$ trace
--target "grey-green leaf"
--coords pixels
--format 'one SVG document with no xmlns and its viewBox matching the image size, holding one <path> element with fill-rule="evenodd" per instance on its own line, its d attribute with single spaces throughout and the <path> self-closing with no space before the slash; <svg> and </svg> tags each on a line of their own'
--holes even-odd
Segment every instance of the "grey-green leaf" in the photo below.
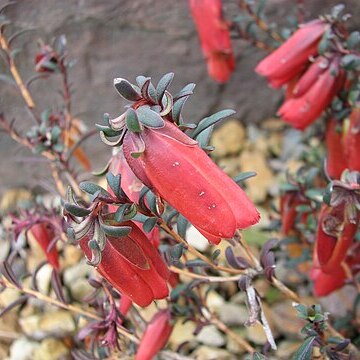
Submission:
<svg viewBox="0 0 360 360">
<path fill-rule="evenodd" d="M 252 171 L 247 171 L 249 172 L 243 172 L 238 175 L 232 179 L 235 181 L 238 184 L 248 179 L 257 175 L 257 173 Z"/>
<path fill-rule="evenodd" d="M 146 220 L 143 224 L 143 229 L 145 233 L 147 233 L 151 232 L 154 228 L 157 222 L 157 218 L 155 217 L 151 217 L 147 219 Z"/>
<path fill-rule="evenodd" d="M 316 338 L 313 336 L 307 338 L 294 354 L 292 358 L 292 360 L 311 360 L 312 356 L 312 351 L 314 344 L 314 342 Z"/>
<path fill-rule="evenodd" d="M 128 129 L 133 132 L 140 132 L 142 131 L 142 127 L 140 123 L 137 115 L 135 110 L 133 108 L 129 108 L 126 113 L 126 124 Z"/>
<path fill-rule="evenodd" d="M 116 197 L 120 198 L 120 192 L 121 176 L 120 174 L 116 175 L 116 176 L 110 172 L 108 172 L 106 176 L 107 181 L 110 187 L 114 193 Z"/>
<path fill-rule="evenodd" d="M 210 116 L 205 118 L 200 121 L 197 128 L 193 131 L 192 136 L 194 138 L 195 138 L 203 131 L 209 127 L 224 119 L 225 118 L 230 116 L 234 114 L 236 112 L 233 110 L 227 109 L 218 112 Z"/>
<path fill-rule="evenodd" d="M 189 221 L 182 215 L 180 213 L 177 219 L 177 231 L 180 236 L 184 239 L 185 239 L 186 233 L 187 228 L 189 224 Z"/>
<path fill-rule="evenodd" d="M 136 111 L 136 113 L 140 122 L 147 127 L 152 128 L 160 128 L 164 127 L 165 123 L 165 122 L 160 115 L 156 112 L 152 110 L 147 106 L 140 106 Z"/>
<path fill-rule="evenodd" d="M 100 193 L 104 194 L 105 195 L 110 196 L 110 195 L 107 191 L 97 184 L 87 181 L 83 181 L 85 182 L 81 182 L 79 186 L 81 190 L 82 190 L 87 193 L 93 195 L 97 192 L 100 191 Z"/>
<path fill-rule="evenodd" d="M 113 226 L 102 223 L 101 222 L 101 227 L 106 234 L 110 236 L 117 237 L 123 237 L 128 235 L 131 231 L 131 227 L 127 226 Z"/>
<path fill-rule="evenodd" d="M 131 101 L 136 101 L 141 99 L 141 97 L 134 88 L 131 83 L 126 80 L 122 78 L 115 78 L 114 81 L 114 85 L 119 94 L 125 99 Z"/>
<path fill-rule="evenodd" d="M 157 86 L 156 91 L 156 98 L 158 103 L 161 104 L 161 101 L 165 92 L 172 81 L 174 76 L 174 73 L 170 72 L 170 73 L 165 74 L 160 80 Z"/>
<path fill-rule="evenodd" d="M 67 211 L 71 214 L 78 217 L 84 217 L 90 214 L 91 212 L 91 211 L 87 209 L 74 204 L 67 203 L 66 202 L 64 206 L 66 210 Z"/>
</svg>

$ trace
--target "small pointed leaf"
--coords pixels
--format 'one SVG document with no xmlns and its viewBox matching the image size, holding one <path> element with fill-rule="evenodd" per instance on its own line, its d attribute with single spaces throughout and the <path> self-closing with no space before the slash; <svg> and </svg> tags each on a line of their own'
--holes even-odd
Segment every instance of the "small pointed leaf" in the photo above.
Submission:
<svg viewBox="0 0 360 360">
<path fill-rule="evenodd" d="M 106 177 L 108 184 L 114 193 L 117 198 L 121 197 L 120 190 L 121 178 L 121 174 L 115 175 L 110 172 L 106 175 Z"/>
<path fill-rule="evenodd" d="M 316 339 L 314 336 L 312 336 L 307 338 L 294 354 L 292 358 L 292 360 L 310 360 L 312 359 L 312 355 L 314 343 Z"/>
<path fill-rule="evenodd" d="M 114 85 L 116 89 L 123 98 L 130 101 L 137 101 L 141 99 L 141 97 L 134 88 L 131 83 L 126 80 L 122 78 L 115 78 L 114 81 Z"/>
<path fill-rule="evenodd" d="M 101 223 L 101 227 L 106 234 L 110 236 L 117 237 L 123 237 L 128 235 L 131 231 L 131 227 L 127 226 L 114 226 L 108 225 L 104 223 Z"/>
<path fill-rule="evenodd" d="M 170 72 L 170 73 L 165 74 L 160 80 L 157 86 L 156 91 L 156 98 L 158 103 L 160 104 L 164 94 L 168 87 L 172 81 L 174 76 L 174 73 Z"/>
<path fill-rule="evenodd" d="M 64 208 L 65 206 L 66 211 L 67 211 L 71 214 L 77 217 L 84 217 L 90 214 L 91 212 L 91 210 L 87 209 L 77 205 L 68 203 L 65 203 Z"/>
<path fill-rule="evenodd" d="M 218 112 L 210 116 L 203 119 L 199 122 L 198 126 L 194 131 L 192 134 L 193 139 L 203 131 L 212 125 L 213 125 L 227 117 L 228 117 L 234 114 L 236 112 L 233 110 L 227 109 Z"/>
<path fill-rule="evenodd" d="M 140 132 L 143 130 L 135 110 L 133 108 L 129 108 L 126 113 L 126 124 L 128 129 L 133 132 Z"/>
<path fill-rule="evenodd" d="M 186 235 L 186 231 L 189 224 L 189 222 L 185 217 L 180 214 L 179 215 L 177 219 L 177 231 L 180 236 L 184 239 L 185 239 Z"/>
<path fill-rule="evenodd" d="M 143 107 L 139 107 L 136 111 L 137 116 L 140 122 L 147 127 L 152 128 L 160 128 L 164 127 L 165 123 L 165 122 L 160 115 L 156 112 L 152 110 L 147 106 L 141 106 Z"/>
<path fill-rule="evenodd" d="M 152 231 L 156 225 L 157 222 L 157 218 L 155 217 L 149 217 L 143 224 L 143 229 L 145 233 L 148 233 Z"/>
<path fill-rule="evenodd" d="M 257 173 L 252 171 L 247 171 L 249 172 L 243 172 L 238 175 L 232 179 L 235 181 L 238 184 L 244 181 L 257 175 Z"/>
</svg>

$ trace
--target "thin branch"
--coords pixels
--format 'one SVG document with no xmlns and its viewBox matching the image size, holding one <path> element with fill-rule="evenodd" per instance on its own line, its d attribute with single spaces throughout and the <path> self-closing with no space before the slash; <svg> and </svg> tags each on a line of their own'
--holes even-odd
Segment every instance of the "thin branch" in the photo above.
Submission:
<svg viewBox="0 0 360 360">
<path fill-rule="evenodd" d="M 244 0 L 240 0 L 239 3 L 239 7 L 243 10 L 247 12 L 249 16 L 253 19 L 259 28 L 263 31 L 269 34 L 274 40 L 280 42 L 281 44 L 284 40 L 283 39 L 277 32 L 270 28 L 270 26 L 254 12 L 251 6 L 248 2 Z"/>
<path fill-rule="evenodd" d="M 223 276 L 225 277 L 219 276 L 212 276 L 202 275 L 183 270 L 178 268 L 174 266 L 170 266 L 169 268 L 172 272 L 189 277 L 195 279 L 201 279 L 207 282 L 216 283 L 227 282 L 234 281 L 238 281 L 242 275 L 242 274 L 231 276 Z"/>
<path fill-rule="evenodd" d="M 160 227 L 167 233 L 171 236 L 172 236 L 174 240 L 185 245 L 186 249 L 193 254 L 206 263 L 211 267 L 216 270 L 234 274 L 246 274 L 247 272 L 246 270 L 242 270 L 230 268 L 218 265 L 215 264 L 204 255 L 200 252 L 187 243 L 188 242 L 184 239 L 172 229 L 168 226 L 164 220 L 160 219 Z"/>
<path fill-rule="evenodd" d="M 90 131 L 82 136 L 69 150 L 67 156 L 66 161 L 69 161 L 72 156 L 74 152 L 81 144 L 92 136 L 98 133 L 98 129 L 94 129 Z"/>
<path fill-rule="evenodd" d="M 3 50 L 8 54 L 9 60 L 9 68 L 12 75 L 16 83 L 27 106 L 31 109 L 35 108 L 35 104 L 31 96 L 20 75 L 18 71 L 14 61 L 10 54 L 11 52 L 7 41 L 3 33 L 0 33 L 0 45 Z"/>
<path fill-rule="evenodd" d="M 254 347 L 248 342 L 235 332 L 228 327 L 213 314 L 206 309 L 203 309 L 203 314 L 204 318 L 214 325 L 220 330 L 225 333 L 228 337 L 230 337 L 249 353 L 253 353 L 256 351 Z"/>
<path fill-rule="evenodd" d="M 2 284 L 7 288 L 15 289 L 23 293 L 34 297 L 40 300 L 53 305 L 69 311 L 97 321 L 101 321 L 102 319 L 101 317 L 93 313 L 83 309 L 70 304 L 66 304 L 59 301 L 41 293 L 37 291 L 27 288 L 23 287 L 20 289 L 13 284 L 8 281 L 4 276 L 1 279 Z M 122 328 L 118 328 L 118 332 L 122 335 L 126 337 L 130 340 L 136 343 L 139 343 L 139 339 L 135 336 L 129 333 Z"/>
</svg>

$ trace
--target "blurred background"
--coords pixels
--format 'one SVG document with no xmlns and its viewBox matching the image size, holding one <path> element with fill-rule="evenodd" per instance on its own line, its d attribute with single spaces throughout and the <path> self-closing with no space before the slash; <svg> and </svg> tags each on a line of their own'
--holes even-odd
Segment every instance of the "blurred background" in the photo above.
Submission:
<svg viewBox="0 0 360 360">
<path fill-rule="evenodd" d="M 89 129 L 93 128 L 95 123 L 101 123 L 103 113 L 108 112 L 113 118 L 122 112 L 125 102 L 119 97 L 112 84 L 114 77 L 123 77 L 134 82 L 136 75 L 151 76 L 156 84 L 161 75 L 171 71 L 176 72 L 171 91 L 175 92 L 189 82 L 197 83 L 195 93 L 185 107 L 187 122 L 197 122 L 203 117 L 220 109 L 231 108 L 237 111 L 235 118 L 245 124 L 253 123 L 257 124 L 274 115 L 282 92 L 270 90 L 264 79 L 253 72 L 256 63 L 267 54 L 253 47 L 242 40 L 234 40 L 233 44 L 237 60 L 237 68 L 229 83 L 220 86 L 208 77 L 192 19 L 189 12 L 187 1 L 143 0 L 68 0 L 64 1 L 48 0 L 28 0 L 18 2 L 6 10 L 6 14 L 14 23 L 13 30 L 34 29 L 17 40 L 16 47 L 22 48 L 23 52 L 17 56 L 17 63 L 24 78 L 28 78 L 34 74 L 34 57 L 38 49 L 37 40 L 41 39 L 46 43 L 63 33 L 67 38 L 69 58 L 77 61 L 70 73 L 74 91 L 73 100 L 73 113 L 87 124 Z M 40 177 L 46 175 L 38 163 L 24 162 L 30 155 L 4 134 L 0 133 L 1 168 L 0 193 L 10 187 L 35 185 Z M 0 111 L 9 119 L 16 118 L 19 128 L 28 128 L 31 124 L 31 119 L 15 88 L 1 82 L 0 91 Z M 60 77 L 54 76 L 49 80 L 41 80 L 31 86 L 31 91 L 40 109 L 60 107 L 61 97 L 52 89 L 61 88 Z M 269 0 L 266 11 L 270 21 L 275 21 L 286 25 L 294 14 L 290 12 L 297 0 Z M 110 155 L 108 148 L 95 136 L 85 145 L 95 170 L 104 166 Z M 305 0 L 305 20 L 310 19 L 329 10 L 338 1 L 330 0 L 319 1 Z M 353 14 L 353 24 L 360 14 L 360 2 L 356 0 L 342 1 Z M 224 1 L 225 13 L 229 18 L 238 12 L 237 1 Z M 0 63 L 0 73 L 6 73 L 5 65 Z M 6 2 L 0 1 L 1 6 Z"/>
</svg>

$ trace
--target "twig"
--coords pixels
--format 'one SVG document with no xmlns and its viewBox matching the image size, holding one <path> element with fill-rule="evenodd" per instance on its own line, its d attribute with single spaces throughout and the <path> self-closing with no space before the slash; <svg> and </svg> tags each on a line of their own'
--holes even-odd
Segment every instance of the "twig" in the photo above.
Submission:
<svg viewBox="0 0 360 360">
<path fill-rule="evenodd" d="M 167 233 L 171 236 L 173 237 L 173 239 L 180 243 L 184 244 L 187 249 L 193 254 L 206 263 L 211 267 L 216 270 L 234 274 L 245 274 L 247 270 L 242 270 L 230 268 L 218 265 L 215 264 L 204 255 L 200 252 L 187 243 L 188 242 L 184 239 L 178 234 L 168 226 L 164 220 L 160 219 L 160 227 Z"/>
<path fill-rule="evenodd" d="M 58 307 L 94 320 L 101 321 L 102 319 L 101 317 L 93 313 L 70 304 L 66 304 L 50 297 L 39 292 L 28 288 L 23 287 L 20 289 L 16 286 L 8 281 L 4 276 L 1 279 L 2 284 L 7 288 L 10 288 L 16 290 L 34 297 L 40 300 Z M 118 332 L 132 341 L 136 343 L 140 343 L 139 342 L 138 338 L 121 328 L 118 328 Z"/>
<path fill-rule="evenodd" d="M 67 156 L 66 161 L 69 161 L 73 154 L 76 149 L 85 141 L 92 136 L 98 133 L 98 129 L 94 129 L 90 131 L 82 136 L 69 150 Z"/>
<path fill-rule="evenodd" d="M 203 309 L 203 315 L 210 323 L 214 325 L 220 330 L 226 334 L 239 344 L 239 345 L 249 353 L 253 353 L 256 351 L 254 347 L 248 342 L 235 332 L 228 327 L 213 314 L 207 311 L 207 309 Z"/>
<path fill-rule="evenodd" d="M 247 242 L 242 239 L 241 234 L 239 230 L 236 230 L 236 234 L 238 238 L 238 240 L 240 244 L 243 248 L 248 257 L 252 263 L 255 269 L 259 272 L 263 269 L 262 268 L 259 261 L 252 252 L 252 251 L 247 243 Z"/>
<path fill-rule="evenodd" d="M 279 290 L 288 298 L 298 303 L 301 303 L 301 300 L 299 296 L 279 280 L 277 278 L 273 277 L 271 283 Z"/>
<path fill-rule="evenodd" d="M 279 42 L 282 43 L 283 41 L 282 37 L 276 32 L 269 27 L 266 22 L 257 15 L 253 10 L 250 4 L 243 0 L 239 0 L 239 7 L 243 10 L 247 12 L 249 16 L 253 19 L 259 28 L 270 35 L 274 40 Z"/>
<path fill-rule="evenodd" d="M 15 65 L 14 60 L 11 56 L 11 52 L 7 41 L 3 33 L 0 33 L 0 44 L 1 48 L 5 51 L 8 56 L 9 62 L 9 68 L 12 75 L 16 83 L 27 106 L 32 110 L 35 106 L 34 102 L 31 96 L 20 75 Z"/>
<path fill-rule="evenodd" d="M 205 281 L 213 283 L 221 282 L 238 281 L 242 275 L 237 275 L 224 277 L 220 276 L 212 276 L 202 275 L 183 270 L 178 268 L 174 266 L 170 266 L 169 268 L 172 272 L 189 277 L 195 279 L 202 279 Z"/>
</svg>

